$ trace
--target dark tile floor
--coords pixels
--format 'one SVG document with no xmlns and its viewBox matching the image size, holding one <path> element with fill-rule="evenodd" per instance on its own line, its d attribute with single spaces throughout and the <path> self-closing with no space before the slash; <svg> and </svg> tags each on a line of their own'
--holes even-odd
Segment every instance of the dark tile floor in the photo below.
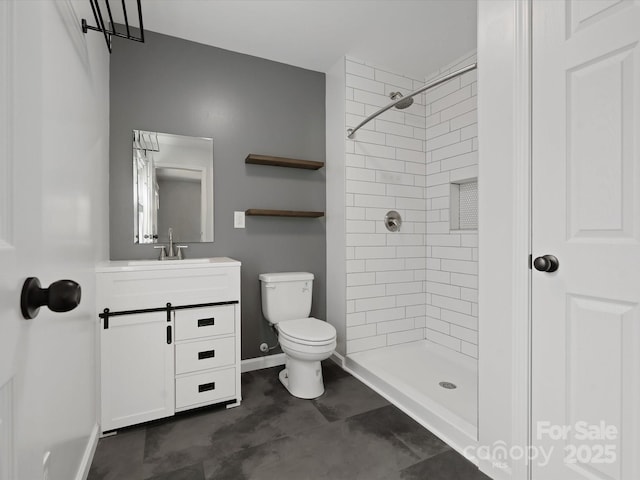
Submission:
<svg viewBox="0 0 640 480">
<path fill-rule="evenodd" d="M 277 374 L 281 367 L 242 374 L 243 402 L 238 408 L 229 409 L 212 407 L 178 415 L 170 419 L 121 430 L 118 435 L 100 439 L 88 480 L 352 480 L 360 479 L 375 480 L 488 480 L 474 466 L 436 437 L 366 386 L 331 362 L 324 362 L 324 373 L 326 393 L 313 401 L 298 399 L 290 395 L 279 382 Z"/>
</svg>

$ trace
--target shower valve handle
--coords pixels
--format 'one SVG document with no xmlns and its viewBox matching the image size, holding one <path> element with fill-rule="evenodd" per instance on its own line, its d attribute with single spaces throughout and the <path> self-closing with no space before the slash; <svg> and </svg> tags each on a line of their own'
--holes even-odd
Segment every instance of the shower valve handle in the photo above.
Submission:
<svg viewBox="0 0 640 480">
<path fill-rule="evenodd" d="M 534 259 L 533 265 L 536 270 L 544 272 L 553 272 L 559 269 L 559 261 L 555 256 L 547 254 L 548 255 L 541 256 Z"/>
</svg>

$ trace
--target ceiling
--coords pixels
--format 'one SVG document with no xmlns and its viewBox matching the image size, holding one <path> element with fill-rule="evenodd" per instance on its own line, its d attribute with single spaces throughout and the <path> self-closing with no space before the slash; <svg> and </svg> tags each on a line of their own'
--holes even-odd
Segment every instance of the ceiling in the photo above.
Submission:
<svg viewBox="0 0 640 480">
<path fill-rule="evenodd" d="M 142 0 L 144 28 L 148 30 L 321 72 L 325 72 L 345 55 L 360 59 L 393 72 L 421 79 L 476 48 L 476 0 L 189 0 Z"/>
</svg>

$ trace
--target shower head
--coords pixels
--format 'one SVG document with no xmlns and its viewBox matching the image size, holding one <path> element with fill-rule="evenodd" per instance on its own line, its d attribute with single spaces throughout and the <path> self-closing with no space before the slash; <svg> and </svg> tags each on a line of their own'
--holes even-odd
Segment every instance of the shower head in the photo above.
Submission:
<svg viewBox="0 0 640 480">
<path fill-rule="evenodd" d="M 405 109 L 412 105 L 414 101 L 412 97 L 407 97 L 409 98 L 404 99 L 397 104 L 396 103 L 395 108 L 400 109 Z M 399 92 L 391 92 L 389 96 L 392 100 L 396 100 L 403 97 L 402 93 L 398 91 Z"/>
</svg>

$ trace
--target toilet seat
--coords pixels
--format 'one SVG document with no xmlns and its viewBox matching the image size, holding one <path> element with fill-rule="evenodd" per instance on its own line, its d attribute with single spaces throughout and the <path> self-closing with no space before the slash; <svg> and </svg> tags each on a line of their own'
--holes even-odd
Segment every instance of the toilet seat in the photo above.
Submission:
<svg viewBox="0 0 640 480">
<path fill-rule="evenodd" d="M 292 342 L 305 345 L 315 346 L 328 345 L 336 341 L 336 331 L 334 327 L 326 322 L 312 317 L 308 318 L 282 321 L 278 323 L 278 331 L 281 337 Z"/>
</svg>

